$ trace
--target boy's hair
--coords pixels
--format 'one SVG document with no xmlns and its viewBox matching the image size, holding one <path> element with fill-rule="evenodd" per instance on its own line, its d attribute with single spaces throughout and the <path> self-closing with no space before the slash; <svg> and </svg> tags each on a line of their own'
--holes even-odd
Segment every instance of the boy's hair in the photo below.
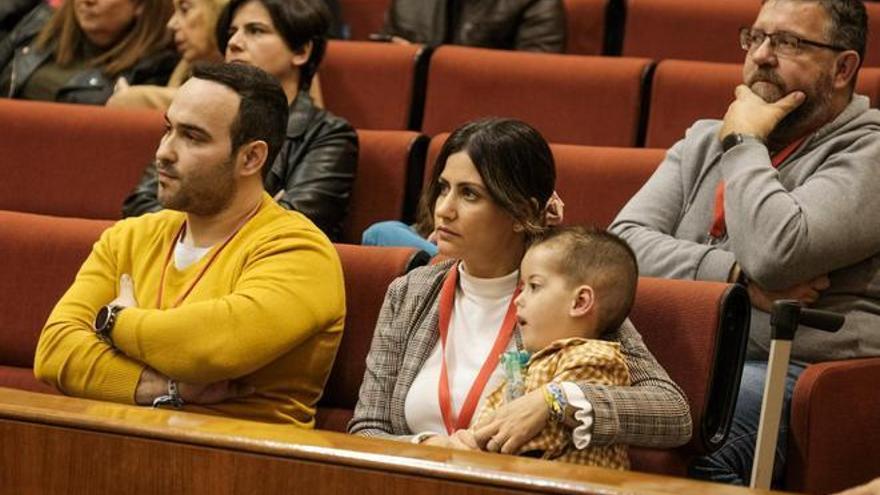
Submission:
<svg viewBox="0 0 880 495">
<path fill-rule="evenodd" d="M 542 245 L 558 250 L 556 261 L 556 267 L 560 274 L 566 277 L 572 286 L 584 284 L 594 288 L 598 302 L 598 324 L 600 333 L 618 328 L 628 316 L 634 302 L 638 278 L 638 268 L 635 254 L 627 243 L 617 236 L 602 229 L 579 227 L 554 227 L 533 241 L 530 248 Z"/>
</svg>

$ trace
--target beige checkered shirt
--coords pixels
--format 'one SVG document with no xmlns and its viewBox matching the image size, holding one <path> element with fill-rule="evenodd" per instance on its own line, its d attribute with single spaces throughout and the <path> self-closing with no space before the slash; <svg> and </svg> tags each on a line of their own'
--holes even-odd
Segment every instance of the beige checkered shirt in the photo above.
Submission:
<svg viewBox="0 0 880 495">
<path fill-rule="evenodd" d="M 629 374 L 619 343 L 578 338 L 570 338 L 556 341 L 534 354 L 528 362 L 525 380 L 525 393 L 531 392 L 550 382 L 574 381 L 607 386 L 625 386 L 630 384 Z M 617 469 L 629 469 L 629 460 L 626 446 L 619 444 L 576 449 L 569 433 L 559 423 L 549 422 L 540 434 L 520 448 L 519 453 L 540 452 L 540 458 L 578 464 Z M 486 419 L 503 404 L 507 385 L 506 380 L 487 397 L 479 416 L 478 423 Z"/>
</svg>

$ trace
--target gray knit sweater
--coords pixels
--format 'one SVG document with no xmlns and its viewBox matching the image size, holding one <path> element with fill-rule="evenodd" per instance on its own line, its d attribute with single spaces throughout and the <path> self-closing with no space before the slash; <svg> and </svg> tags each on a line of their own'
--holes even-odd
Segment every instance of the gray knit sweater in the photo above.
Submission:
<svg viewBox="0 0 880 495">
<path fill-rule="evenodd" d="M 880 355 L 880 111 L 869 108 L 868 98 L 856 95 L 840 115 L 813 134 L 775 170 L 771 165 L 768 149 L 758 142 L 742 144 L 723 154 L 717 137 L 720 121 L 697 121 L 687 132 L 685 138 L 672 147 L 652 177 L 621 211 L 610 229 L 627 240 L 636 252 L 642 275 L 687 279 L 726 280 L 736 260 L 751 280 L 768 289 L 782 289 L 827 273 L 832 283 L 813 307 L 845 313 L 847 319 L 844 327 L 835 335 L 802 326 L 794 341 L 792 358 L 801 363 Z M 766 358 L 769 347 L 769 314 L 753 309 L 749 353 L 751 359 Z M 723 179 L 725 183 L 725 214 L 728 237 L 709 245 L 717 183 Z"/>
</svg>

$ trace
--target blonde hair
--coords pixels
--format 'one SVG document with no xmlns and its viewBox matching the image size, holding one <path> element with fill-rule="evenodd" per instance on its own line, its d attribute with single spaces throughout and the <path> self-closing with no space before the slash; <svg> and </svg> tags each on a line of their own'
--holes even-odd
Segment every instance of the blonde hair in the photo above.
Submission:
<svg viewBox="0 0 880 495">
<path fill-rule="evenodd" d="M 144 56 L 158 51 L 169 45 L 170 38 L 164 28 L 172 13 L 172 0 L 128 0 L 144 7 L 141 14 L 137 16 L 132 27 L 123 38 L 102 54 L 88 61 L 88 65 L 101 68 L 106 75 L 113 77 L 132 67 Z M 49 49 L 54 46 L 54 58 L 56 63 L 63 67 L 69 66 L 81 55 L 85 42 L 85 35 L 75 18 L 74 1 L 65 1 L 43 28 L 36 39 L 37 48 L 43 50 Z"/>
</svg>

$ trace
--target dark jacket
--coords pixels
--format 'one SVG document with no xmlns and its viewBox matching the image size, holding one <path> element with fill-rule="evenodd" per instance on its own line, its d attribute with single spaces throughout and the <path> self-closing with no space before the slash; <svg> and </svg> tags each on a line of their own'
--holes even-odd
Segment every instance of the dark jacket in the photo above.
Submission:
<svg viewBox="0 0 880 495">
<path fill-rule="evenodd" d="M 301 90 L 291 108 L 285 140 L 279 154 L 264 180 L 266 191 L 274 197 L 283 190 L 283 194 L 277 200 L 283 207 L 301 212 L 310 219 L 332 240 L 339 240 L 344 219 L 347 212 L 355 175 L 358 155 L 358 140 L 356 132 L 347 121 L 315 106 L 307 92 Z M 157 196 L 158 183 L 155 166 L 151 164 L 147 169 L 139 184 L 124 202 L 123 216 L 135 216 L 161 209 Z"/>
<path fill-rule="evenodd" d="M 3 75 L 0 87 L 8 90 L 0 96 L 15 98 L 19 96 L 26 82 L 40 66 L 47 62 L 53 55 L 52 50 L 38 50 L 32 43 L 43 27 L 53 14 L 52 8 L 42 3 L 24 17 L 7 37 L 0 42 L 0 71 Z M 96 67 L 89 67 L 78 72 L 68 80 L 58 92 L 55 101 L 64 102 L 103 105 L 112 94 L 117 78 L 109 77 Z M 165 85 L 178 60 L 178 56 L 174 50 L 168 49 L 142 57 L 136 65 L 120 74 L 119 77 L 125 77 L 129 84 L 146 84 Z"/>
<path fill-rule="evenodd" d="M 432 45 L 451 44 L 481 47 L 547 52 L 562 52 L 565 45 L 565 15 L 561 0 L 394 0 L 389 8 L 383 30 L 385 34 L 402 37 L 412 42 Z"/>
</svg>

